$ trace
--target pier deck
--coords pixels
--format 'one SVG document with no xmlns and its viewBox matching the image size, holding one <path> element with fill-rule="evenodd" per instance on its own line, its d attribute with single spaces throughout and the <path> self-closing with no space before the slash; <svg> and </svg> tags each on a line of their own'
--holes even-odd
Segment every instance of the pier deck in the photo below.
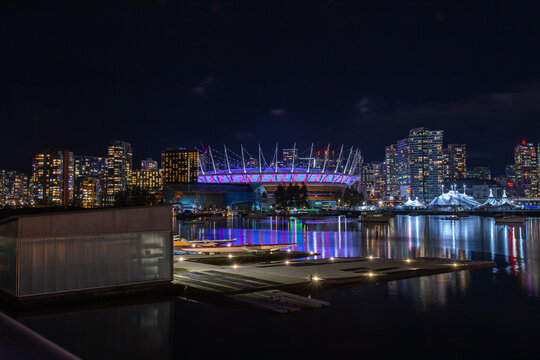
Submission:
<svg viewBox="0 0 540 360">
<path fill-rule="evenodd" d="M 369 283 L 458 271 L 494 266 L 493 262 L 481 262 L 432 258 L 400 259 L 391 259 L 371 257 L 362 258 L 331 258 L 311 260 L 295 261 L 284 260 L 272 262 L 244 265 L 218 266 L 186 260 L 175 263 L 174 283 L 203 291 L 230 295 L 272 289 L 289 289 L 314 285 L 318 287 L 350 283 Z"/>
</svg>

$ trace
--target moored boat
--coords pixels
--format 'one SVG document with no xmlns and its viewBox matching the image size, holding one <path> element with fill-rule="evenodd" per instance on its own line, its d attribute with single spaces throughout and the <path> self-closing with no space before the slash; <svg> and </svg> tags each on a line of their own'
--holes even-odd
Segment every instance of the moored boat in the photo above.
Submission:
<svg viewBox="0 0 540 360">
<path fill-rule="evenodd" d="M 363 216 L 359 218 L 359 222 L 364 223 L 387 223 L 389 222 L 389 218 L 388 216 L 380 215 L 370 215 L 366 216 Z"/>
<path fill-rule="evenodd" d="M 262 251 L 269 252 L 276 251 L 282 249 L 291 247 L 296 245 L 296 243 L 283 243 L 281 244 L 253 244 L 231 245 L 230 244 L 222 246 L 195 246 L 183 248 L 180 249 L 187 252 L 202 253 L 216 254 L 225 253 L 247 253 L 258 252 Z"/>
<path fill-rule="evenodd" d="M 505 216 L 507 217 L 495 218 L 495 224 L 499 225 L 514 224 L 522 224 L 525 222 L 526 218 L 522 216 Z"/>
</svg>

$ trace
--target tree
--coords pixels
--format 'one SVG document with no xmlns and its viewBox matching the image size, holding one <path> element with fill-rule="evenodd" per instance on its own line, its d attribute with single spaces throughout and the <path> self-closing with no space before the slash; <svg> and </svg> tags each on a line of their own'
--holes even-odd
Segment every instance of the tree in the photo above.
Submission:
<svg viewBox="0 0 540 360">
<path fill-rule="evenodd" d="M 284 207 L 285 205 L 286 207 L 286 191 L 283 185 L 281 184 L 279 184 L 277 188 L 275 193 L 276 205 Z"/>
<path fill-rule="evenodd" d="M 308 191 L 306 186 L 305 183 L 303 183 L 299 191 L 299 205 L 303 206 L 307 206 L 308 204 Z"/>
</svg>

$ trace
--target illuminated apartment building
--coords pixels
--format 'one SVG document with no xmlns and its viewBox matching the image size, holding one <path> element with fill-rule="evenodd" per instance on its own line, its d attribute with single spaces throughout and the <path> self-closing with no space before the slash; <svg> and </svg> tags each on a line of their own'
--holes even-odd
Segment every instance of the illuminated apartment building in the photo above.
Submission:
<svg viewBox="0 0 540 360">
<path fill-rule="evenodd" d="M 146 169 L 134 170 L 132 176 L 132 185 L 152 192 L 160 191 L 162 188 L 162 170 L 156 168 Z"/>
<path fill-rule="evenodd" d="M 174 149 L 168 149 L 163 151 L 162 155 L 163 183 L 171 184 L 180 183 L 197 183 L 198 169 L 198 153 L 196 150 Z"/>
<path fill-rule="evenodd" d="M 53 148 L 36 155 L 33 160 L 33 173 L 32 177 L 34 198 L 36 205 L 51 206 L 67 206 L 72 204 L 74 196 L 74 163 L 73 154 L 65 149 Z"/>
<path fill-rule="evenodd" d="M 524 139 L 521 144 L 517 145 L 514 150 L 514 178 L 520 195 L 527 197 L 534 197 L 538 196 L 538 168 L 536 148 L 532 143 L 526 143 Z"/>
<path fill-rule="evenodd" d="M 141 161 L 141 169 L 146 170 L 153 170 L 158 169 L 158 162 L 150 158 L 148 158 L 146 159 Z"/>
<path fill-rule="evenodd" d="M 102 186 L 102 181 L 99 177 L 95 176 L 79 176 L 76 181 L 76 202 L 78 206 L 85 208 L 93 208 L 101 206 L 101 201 L 102 191 L 101 184 Z"/>
<path fill-rule="evenodd" d="M 431 200 L 440 194 L 441 186 L 443 179 L 444 168 L 442 147 L 443 145 L 443 130 L 429 130 L 422 127 L 409 130 L 409 168 L 411 197 L 414 198 L 418 197 L 421 201 L 427 201 Z"/>
<path fill-rule="evenodd" d="M 386 179 L 385 198 L 391 200 L 399 198 L 398 173 L 397 150 L 396 145 L 385 146 L 385 165 Z"/>
<path fill-rule="evenodd" d="M 445 180 L 450 182 L 467 178 L 466 155 L 466 144 L 448 144 L 448 146 L 443 149 L 444 161 L 444 176 Z"/>
<path fill-rule="evenodd" d="M 98 176 L 103 174 L 107 172 L 107 158 L 103 157 L 89 156 L 74 156 L 74 163 L 75 179 L 81 176 Z"/>
<path fill-rule="evenodd" d="M 106 187 L 106 191 L 104 199 L 105 205 L 113 205 L 115 194 L 121 191 L 127 190 L 131 184 L 132 176 L 132 149 L 130 143 L 114 140 L 109 143 L 107 161 Z"/>
</svg>

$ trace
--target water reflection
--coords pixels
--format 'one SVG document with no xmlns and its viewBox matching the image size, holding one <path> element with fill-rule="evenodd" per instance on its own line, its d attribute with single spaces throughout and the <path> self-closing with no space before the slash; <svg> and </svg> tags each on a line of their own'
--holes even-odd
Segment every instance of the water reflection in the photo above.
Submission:
<svg viewBox="0 0 540 360">
<path fill-rule="evenodd" d="M 463 218 L 459 221 L 441 220 L 442 216 L 413 216 L 399 215 L 391 219 L 388 225 L 366 224 L 340 218 L 334 218 L 324 221 L 308 221 L 272 219 L 268 220 L 247 220 L 237 219 L 200 225 L 178 227 L 181 235 L 190 239 L 212 239 L 237 238 L 236 244 L 259 243 L 263 244 L 296 243 L 294 250 L 319 252 L 321 257 L 344 257 L 371 256 L 393 258 L 433 257 L 468 260 L 491 260 L 497 263 L 499 271 L 504 271 L 521 279 L 523 285 L 531 295 L 538 295 L 540 291 L 540 271 L 539 267 L 540 253 L 536 242 L 540 239 L 539 221 L 533 218 L 527 220 L 524 226 L 495 225 L 494 218 L 474 216 Z"/>
<path fill-rule="evenodd" d="M 385 357 L 387 349 L 395 349 L 401 353 L 389 357 L 440 358 L 442 348 L 449 358 L 472 357 L 486 358 L 500 356 L 502 347 L 513 351 L 514 355 L 530 356 L 537 349 L 540 276 L 540 221 L 531 218 L 522 227 L 496 226 L 491 218 L 471 217 L 456 221 L 445 221 L 436 216 L 426 217 L 397 216 L 387 225 L 364 225 L 357 222 L 334 219 L 328 221 L 234 220 L 189 226 L 179 225 L 179 232 L 185 237 L 193 239 L 237 238 L 236 244 L 297 242 L 296 249 L 320 252 L 322 257 L 353 256 L 376 256 L 394 258 L 433 256 L 437 257 L 496 261 L 496 268 L 434 275 L 357 287 L 353 286 L 320 293 L 316 297 L 331 302 L 331 307 L 313 311 L 304 311 L 288 316 L 277 316 L 235 308 L 224 308 L 177 299 L 137 305 L 121 305 L 100 309 L 86 309 L 49 314 L 19 316 L 18 320 L 62 346 L 85 359 L 149 358 L 166 359 L 241 357 L 246 354 L 259 358 L 298 357 L 322 358 L 345 357 L 356 353 Z"/>
</svg>

